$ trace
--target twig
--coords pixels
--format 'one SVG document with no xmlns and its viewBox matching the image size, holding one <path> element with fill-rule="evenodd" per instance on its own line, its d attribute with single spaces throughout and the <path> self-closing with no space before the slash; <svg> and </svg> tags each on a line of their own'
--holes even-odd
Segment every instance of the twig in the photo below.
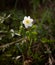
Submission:
<svg viewBox="0 0 55 65">
<path fill-rule="evenodd" d="M 4 44 L 6 45 L 1 45 L 0 48 L 6 48 L 14 44 L 23 40 L 25 38 L 22 38 L 18 40 L 10 43 Z"/>
<path fill-rule="evenodd" d="M 3 34 L 4 32 L 4 34 L 8 32 L 9 31 L 0 31 L 0 34 Z"/>
</svg>

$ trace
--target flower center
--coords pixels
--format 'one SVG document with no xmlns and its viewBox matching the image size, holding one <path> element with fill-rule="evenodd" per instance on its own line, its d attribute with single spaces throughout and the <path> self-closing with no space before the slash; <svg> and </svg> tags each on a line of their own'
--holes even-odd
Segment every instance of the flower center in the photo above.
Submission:
<svg viewBox="0 0 55 65">
<path fill-rule="evenodd" d="M 26 20 L 26 24 L 29 24 L 31 22 L 28 20 Z"/>
</svg>

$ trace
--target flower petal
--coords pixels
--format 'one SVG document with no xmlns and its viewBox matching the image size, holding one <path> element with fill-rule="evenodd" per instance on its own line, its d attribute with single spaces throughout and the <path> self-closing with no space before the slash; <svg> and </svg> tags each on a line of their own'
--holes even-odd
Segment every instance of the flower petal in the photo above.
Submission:
<svg viewBox="0 0 55 65">
<path fill-rule="evenodd" d="M 32 23 L 28 26 L 32 26 L 33 24 Z"/>
<path fill-rule="evenodd" d="M 30 16 L 28 16 L 28 19 L 30 19 Z"/>
<path fill-rule="evenodd" d="M 27 18 L 27 16 L 25 16 L 24 19 L 25 21 Z"/>
<path fill-rule="evenodd" d="M 30 19 L 31 22 L 33 22 L 33 19 Z"/>
<path fill-rule="evenodd" d="M 28 28 L 30 26 L 26 25 L 25 24 L 25 28 Z"/>
</svg>

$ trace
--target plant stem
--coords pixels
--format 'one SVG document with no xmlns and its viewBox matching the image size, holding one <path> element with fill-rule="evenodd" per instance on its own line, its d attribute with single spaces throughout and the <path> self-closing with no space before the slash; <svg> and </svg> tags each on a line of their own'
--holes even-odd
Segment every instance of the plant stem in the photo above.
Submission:
<svg viewBox="0 0 55 65">
<path fill-rule="evenodd" d="M 30 52 L 31 48 L 30 50 L 32 43 L 32 39 L 31 39 L 30 43 L 27 54 L 29 57 L 30 54 Z"/>
</svg>

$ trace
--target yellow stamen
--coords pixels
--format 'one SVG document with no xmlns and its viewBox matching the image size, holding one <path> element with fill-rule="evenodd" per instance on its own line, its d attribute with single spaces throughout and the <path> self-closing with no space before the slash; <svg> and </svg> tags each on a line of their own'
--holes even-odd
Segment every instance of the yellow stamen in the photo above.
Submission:
<svg viewBox="0 0 55 65">
<path fill-rule="evenodd" d="M 26 22 L 28 25 L 30 21 L 28 20 Z"/>
</svg>

